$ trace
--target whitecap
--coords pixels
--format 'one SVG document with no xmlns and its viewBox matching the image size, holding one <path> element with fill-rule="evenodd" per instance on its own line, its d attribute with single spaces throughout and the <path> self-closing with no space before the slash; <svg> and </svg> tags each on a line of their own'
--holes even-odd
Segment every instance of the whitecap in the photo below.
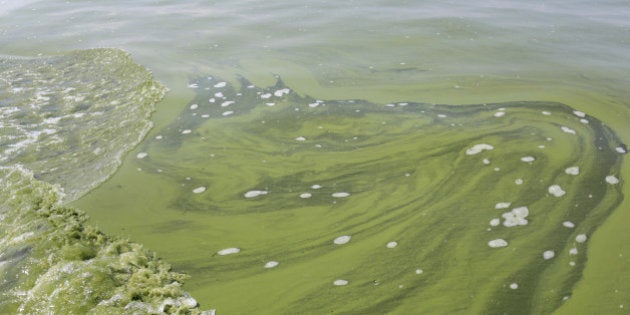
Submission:
<svg viewBox="0 0 630 315">
<path fill-rule="evenodd" d="M 235 103 L 234 101 L 224 101 L 223 103 L 222 101 L 221 107 L 227 107 Z"/>
<path fill-rule="evenodd" d="M 245 198 L 252 198 L 257 197 L 259 196 L 268 194 L 268 191 L 262 190 L 253 190 L 246 192 L 244 195 Z"/>
<path fill-rule="evenodd" d="M 229 116 L 235 113 L 233 112 L 235 111 L 226 111 L 222 113 L 222 116 Z"/>
<path fill-rule="evenodd" d="M 345 236 L 340 236 L 334 239 L 333 242 L 334 244 L 339 245 L 347 244 L 351 239 L 351 236 L 347 235 L 343 235 Z"/>
<path fill-rule="evenodd" d="M 494 115 L 492 116 L 497 117 L 503 117 L 505 114 L 505 112 L 501 111 L 494 113 Z"/>
<path fill-rule="evenodd" d="M 514 290 L 518 289 L 518 287 L 519 287 L 517 283 L 511 283 L 509 287 Z"/>
<path fill-rule="evenodd" d="M 138 159 L 142 159 L 148 156 L 148 153 L 144 152 L 141 152 L 136 155 L 136 156 Z"/>
<path fill-rule="evenodd" d="M 336 286 L 344 286 L 348 284 L 349 283 L 347 280 L 339 279 L 338 279 L 333 282 L 333 284 Z"/>
<path fill-rule="evenodd" d="M 206 191 L 206 187 L 202 186 L 198 187 L 194 189 L 193 188 L 193 193 L 198 194 L 202 193 Z"/>
<path fill-rule="evenodd" d="M 492 248 L 499 248 L 508 246 L 508 242 L 503 239 L 495 239 L 488 242 L 488 246 Z"/>
<path fill-rule="evenodd" d="M 619 153 L 623 154 L 627 153 L 626 149 L 625 149 L 622 147 L 616 147 L 615 150 Z"/>
<path fill-rule="evenodd" d="M 564 126 L 562 126 L 561 129 L 563 132 L 572 134 L 576 134 L 575 130 L 572 129 L 568 127 Z"/>
<path fill-rule="evenodd" d="M 312 194 L 307 192 L 305 193 L 300 194 L 300 196 L 299 197 L 303 199 L 307 199 L 312 197 Z"/>
<path fill-rule="evenodd" d="M 578 166 L 573 166 L 565 169 L 565 173 L 569 175 L 579 175 L 580 170 Z"/>
<path fill-rule="evenodd" d="M 279 262 L 275 261 L 271 261 L 267 262 L 264 266 L 264 268 L 270 269 L 271 268 L 277 267 L 279 264 Z"/>
<path fill-rule="evenodd" d="M 394 248 L 399 244 L 395 241 L 390 241 L 392 242 L 388 242 L 386 245 L 387 248 L 392 249 Z"/>
<path fill-rule="evenodd" d="M 615 176 L 613 175 L 609 175 L 608 177 L 607 175 L 605 179 L 607 183 L 614 185 L 619 183 L 619 179 Z"/>
<path fill-rule="evenodd" d="M 189 129 L 185 129 L 187 130 L 184 130 L 180 133 L 185 134 L 189 134 L 193 131 Z"/>
<path fill-rule="evenodd" d="M 297 141 L 305 141 L 306 139 L 305 137 L 301 136 L 297 137 L 294 139 Z"/>
<path fill-rule="evenodd" d="M 498 202 L 500 203 L 496 203 L 495 208 L 496 209 L 502 209 L 509 208 L 511 206 L 511 202 Z"/>
<path fill-rule="evenodd" d="M 241 249 L 233 247 L 231 248 L 229 248 L 223 249 L 217 252 L 217 254 L 222 256 L 239 253 Z"/>
<path fill-rule="evenodd" d="M 487 144 L 476 144 L 470 148 L 466 150 L 466 154 L 469 155 L 474 155 L 479 153 L 485 150 L 492 150 L 495 148 L 491 145 Z"/>
<path fill-rule="evenodd" d="M 573 222 L 569 221 L 565 221 L 561 224 L 565 227 L 568 228 L 574 228 L 575 226 L 575 224 Z"/>
<path fill-rule="evenodd" d="M 535 158 L 531 156 L 524 156 L 526 157 L 523 157 L 522 156 L 521 161 L 526 162 L 531 162 L 535 161 Z"/>
<path fill-rule="evenodd" d="M 560 197 L 566 194 L 566 192 L 558 185 L 552 185 L 548 188 L 548 192 L 551 194 L 556 197 Z"/>
<path fill-rule="evenodd" d="M 346 192 L 336 192 L 332 194 L 332 197 L 339 198 L 344 198 L 350 196 L 350 193 Z"/>
<path fill-rule="evenodd" d="M 588 237 L 584 234 L 580 234 L 578 235 L 577 235 L 575 239 L 577 243 L 582 243 L 586 242 L 587 238 Z"/>
<path fill-rule="evenodd" d="M 267 99 L 271 97 L 273 95 L 269 93 L 266 93 L 259 96 L 263 99 Z"/>
<path fill-rule="evenodd" d="M 574 110 L 573 113 L 577 116 L 581 118 L 583 118 L 587 115 L 585 113 L 577 110 Z"/>
<path fill-rule="evenodd" d="M 280 97 L 282 96 L 290 93 L 290 89 L 286 88 L 282 89 L 280 89 L 275 91 L 274 94 L 276 97 Z"/>
<path fill-rule="evenodd" d="M 544 252 L 543 253 L 543 257 L 546 261 L 547 260 L 551 259 L 555 257 L 555 252 L 552 250 L 548 250 Z"/>
<path fill-rule="evenodd" d="M 194 104 L 190 105 L 190 110 L 194 110 L 198 109 L 198 104 Z"/>
<path fill-rule="evenodd" d="M 226 86 L 228 84 L 225 82 L 219 82 L 215 84 L 214 87 L 217 88 L 221 88 Z"/>
</svg>

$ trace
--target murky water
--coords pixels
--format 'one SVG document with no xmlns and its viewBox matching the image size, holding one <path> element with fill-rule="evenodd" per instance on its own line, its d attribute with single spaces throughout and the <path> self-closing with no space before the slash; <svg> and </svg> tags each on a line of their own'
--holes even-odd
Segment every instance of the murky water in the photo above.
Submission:
<svg viewBox="0 0 630 315">
<path fill-rule="evenodd" d="M 624 312 L 627 306 L 629 250 L 622 222 L 630 217 L 623 199 L 628 166 L 621 162 L 629 139 L 628 81 L 630 41 L 629 9 L 623 1 L 530 3 L 502 2 L 423 2 L 336 1 L 210 2 L 139 1 L 132 4 L 119 2 L 1 1 L 0 53 L 9 56 L 54 55 L 81 48 L 112 47 L 124 49 L 170 90 L 151 118 L 154 128 L 128 156 L 113 177 L 71 205 L 88 212 L 91 222 L 109 235 L 127 237 L 155 251 L 178 271 L 191 276 L 184 286 L 201 304 L 201 309 L 217 309 L 217 314 L 321 312 L 394 313 L 529 313 Z M 31 168 L 42 181 L 61 185 L 78 196 L 109 176 L 116 162 L 102 169 L 81 154 L 66 164 L 63 153 L 126 152 L 144 128 L 110 128 L 126 118 L 105 113 L 100 142 L 58 150 L 60 156 L 35 157 Z M 54 181 L 90 169 L 100 172 L 74 181 Z M 3 154 L 3 165 L 26 164 L 27 156 L 10 160 Z M 59 162 L 69 173 L 41 172 Z M 4 95 L 3 111 L 17 101 Z M 38 124 L 51 117 L 34 110 Z M 239 248 L 239 253 L 220 255 L 221 249 Z M 69 135 L 78 133 L 67 126 L 59 128 Z M 25 130 L 47 132 L 33 125 Z M 95 72 L 87 68 L 76 76 Z M 118 144 L 108 148 L 99 143 Z"/>
</svg>

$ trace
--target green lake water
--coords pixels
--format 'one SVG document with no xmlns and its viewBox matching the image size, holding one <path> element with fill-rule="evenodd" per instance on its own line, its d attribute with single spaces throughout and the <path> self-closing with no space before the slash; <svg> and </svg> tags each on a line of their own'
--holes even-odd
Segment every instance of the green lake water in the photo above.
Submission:
<svg viewBox="0 0 630 315">
<path fill-rule="evenodd" d="M 623 157 L 630 141 L 628 91 L 630 40 L 629 8 L 623 1 L 530 3 L 506 2 L 345 1 L 197 2 L 154 1 L 124 2 L 1 1 L 0 28 L 2 131 L 2 242 L 0 264 L 3 280 L 2 310 L 25 313 L 66 312 L 200 312 L 223 314 L 454 314 L 625 314 L 630 307 L 630 238 L 624 223 L 630 219 L 624 182 L 630 170 Z M 72 297 L 77 308 L 61 302 Z M 31 275 L 15 276 L 26 269 Z"/>
</svg>

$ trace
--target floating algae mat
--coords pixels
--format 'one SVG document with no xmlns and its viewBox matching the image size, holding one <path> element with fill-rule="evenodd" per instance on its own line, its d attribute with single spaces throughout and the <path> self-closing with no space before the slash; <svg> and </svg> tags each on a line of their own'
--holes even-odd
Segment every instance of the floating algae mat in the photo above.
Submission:
<svg viewBox="0 0 630 315">
<path fill-rule="evenodd" d="M 595 118 L 556 102 L 518 102 L 456 106 L 416 103 L 373 104 L 360 100 L 320 100 L 301 95 L 279 81 L 274 87 L 260 88 L 241 78 L 235 85 L 210 76 L 192 80 L 189 86 L 197 94 L 177 119 L 146 141 L 134 152 L 139 172 L 151 183 L 134 189 L 167 201 L 137 222 L 123 224 L 132 238 L 150 239 L 169 262 L 191 275 L 188 289 L 203 303 L 225 314 L 281 313 L 432 314 L 538 314 L 549 313 L 569 299 L 586 263 L 589 237 L 622 201 L 620 164 L 626 149 L 611 130 Z M 104 210 L 100 216 L 112 215 Z"/>
<path fill-rule="evenodd" d="M 147 70 L 134 63 L 128 55 L 118 50 L 97 49 L 85 51 L 76 51 L 57 56 L 30 58 L 0 57 L 0 314 L 141 314 L 158 311 L 199 313 L 196 301 L 180 288 L 184 275 L 170 271 L 170 267 L 140 245 L 110 237 L 85 223 L 86 217 L 82 212 L 64 206 L 62 202 L 71 201 L 106 179 L 120 163 L 120 156 L 136 145 L 151 126 L 148 117 L 157 101 L 162 98 L 166 89 L 153 80 Z"/>
</svg>

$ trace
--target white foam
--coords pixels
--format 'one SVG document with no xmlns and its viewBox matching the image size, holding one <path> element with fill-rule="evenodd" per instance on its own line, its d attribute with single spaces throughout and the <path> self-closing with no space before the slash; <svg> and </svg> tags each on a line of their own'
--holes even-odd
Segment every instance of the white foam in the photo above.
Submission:
<svg viewBox="0 0 630 315">
<path fill-rule="evenodd" d="M 184 130 L 180 133 L 185 134 L 189 134 L 193 131 L 189 129 L 185 129 L 187 130 Z"/>
<path fill-rule="evenodd" d="M 588 237 L 584 234 L 580 234 L 578 235 L 577 235 L 575 239 L 577 243 L 582 243 L 586 242 L 587 238 Z"/>
<path fill-rule="evenodd" d="M 508 246 L 508 242 L 503 239 L 495 239 L 488 242 L 488 246 L 492 248 L 500 248 Z"/>
<path fill-rule="evenodd" d="M 556 197 L 560 197 L 566 194 L 566 192 L 558 185 L 552 185 L 548 188 L 548 192 L 551 194 Z"/>
<path fill-rule="evenodd" d="M 277 97 L 282 97 L 282 96 L 290 93 L 290 89 L 286 88 L 283 89 L 275 90 L 274 95 Z"/>
<path fill-rule="evenodd" d="M 579 175 L 580 170 L 578 166 L 573 166 L 565 169 L 565 173 L 569 175 Z"/>
<path fill-rule="evenodd" d="M 445 118 L 448 116 L 444 114 L 438 114 L 437 116 L 440 118 Z"/>
<path fill-rule="evenodd" d="M 338 286 L 344 286 L 348 284 L 349 282 L 346 280 L 340 279 L 338 279 L 333 282 L 333 285 Z"/>
<path fill-rule="evenodd" d="M 226 111 L 222 113 L 222 116 L 229 116 L 235 113 L 233 112 L 235 111 Z"/>
<path fill-rule="evenodd" d="M 324 102 L 321 100 L 317 100 L 313 103 L 309 103 L 308 105 L 310 108 L 314 108 L 319 106 L 323 104 Z"/>
<path fill-rule="evenodd" d="M 332 197 L 339 198 L 344 198 L 350 196 L 350 193 L 346 192 L 336 192 L 332 194 Z"/>
<path fill-rule="evenodd" d="M 484 165 L 488 165 L 492 162 L 488 159 L 486 158 L 484 158 L 482 162 L 483 162 Z"/>
<path fill-rule="evenodd" d="M 503 117 L 505 114 L 505 112 L 501 111 L 494 113 L 494 115 L 492 116 L 497 117 Z"/>
<path fill-rule="evenodd" d="M 141 152 L 136 155 L 136 156 L 138 159 L 142 159 L 148 156 L 148 153 L 144 152 Z"/>
<path fill-rule="evenodd" d="M 215 84 L 214 87 L 217 88 L 221 88 L 226 86 L 228 84 L 225 82 L 219 82 Z"/>
<path fill-rule="evenodd" d="M 198 194 L 202 193 L 206 191 L 206 187 L 202 186 L 198 187 L 194 189 L 193 188 L 193 193 Z"/>
<path fill-rule="evenodd" d="M 220 98 L 224 98 L 224 96 L 222 92 L 218 92 L 214 94 L 215 97 Z"/>
<path fill-rule="evenodd" d="M 217 254 L 222 256 L 239 253 L 240 251 L 240 249 L 238 248 L 232 247 L 234 248 L 229 248 L 223 249 L 217 252 Z"/>
<path fill-rule="evenodd" d="M 299 197 L 303 199 L 307 199 L 312 197 L 312 194 L 307 192 L 305 193 L 300 194 L 300 196 Z"/>
<path fill-rule="evenodd" d="M 159 135 L 155 137 L 156 140 L 160 140 L 164 138 L 163 137 L 162 135 Z"/>
<path fill-rule="evenodd" d="M 586 119 L 580 119 L 580 122 L 584 124 L 588 124 L 590 122 Z"/>
<path fill-rule="evenodd" d="M 616 147 L 615 150 L 619 153 L 624 154 L 628 152 L 622 147 Z"/>
<path fill-rule="evenodd" d="M 198 84 L 194 83 L 192 84 L 188 84 L 188 88 L 190 88 L 195 89 L 199 87 Z"/>
<path fill-rule="evenodd" d="M 342 245 L 346 244 L 351 240 L 351 236 L 347 235 L 343 235 L 345 236 L 340 236 L 334 239 L 333 242 L 334 244 L 338 245 Z"/>
<path fill-rule="evenodd" d="M 423 270 L 421 269 L 416 269 L 415 272 L 418 276 L 419 275 L 423 273 Z"/>
<path fill-rule="evenodd" d="M 266 93 L 259 96 L 263 99 L 267 99 L 271 97 L 273 95 L 270 93 Z"/>
<path fill-rule="evenodd" d="M 526 162 L 531 162 L 535 161 L 535 158 L 531 156 L 524 156 L 526 157 L 523 157 L 522 156 L 521 161 Z"/>
<path fill-rule="evenodd" d="M 267 262 L 264 266 L 264 268 L 270 269 L 271 268 L 277 267 L 279 264 L 279 262 L 275 261 L 271 261 Z"/>
<path fill-rule="evenodd" d="M 576 134 L 575 130 L 572 129 L 568 127 L 564 126 L 562 126 L 561 129 L 563 132 L 573 134 L 575 135 Z"/>
<path fill-rule="evenodd" d="M 211 103 L 215 103 L 216 99 L 215 101 L 215 98 L 210 98 L 209 101 Z"/>
<path fill-rule="evenodd" d="M 502 216 L 505 220 L 504 219 L 503 225 L 507 227 L 522 226 L 527 225 L 529 220 L 525 219 L 529 214 L 528 208 L 525 206 L 519 207 L 513 209 L 509 212 L 503 213 Z"/>
<path fill-rule="evenodd" d="M 208 114 L 204 114 L 200 116 L 203 118 L 208 118 L 211 116 Z"/>
<path fill-rule="evenodd" d="M 505 209 L 510 207 L 511 206 L 511 202 L 500 202 L 495 205 L 495 209 Z"/>
<path fill-rule="evenodd" d="M 583 118 L 587 115 L 585 113 L 580 111 L 574 110 L 573 113 L 577 116 L 581 118 Z"/>
<path fill-rule="evenodd" d="M 306 141 L 306 138 L 302 136 L 298 136 L 300 137 L 296 137 L 295 140 L 298 141 Z"/>
<path fill-rule="evenodd" d="M 265 105 L 271 107 L 275 106 L 275 103 L 271 102 L 267 102 L 269 103 L 265 103 Z"/>
<path fill-rule="evenodd" d="M 390 241 L 392 242 L 388 242 L 386 245 L 387 248 L 392 249 L 394 248 L 399 244 L 395 241 Z"/>
<path fill-rule="evenodd" d="M 498 218 L 495 218 L 491 219 L 489 224 L 492 226 L 496 226 L 500 225 L 500 219 Z"/>
<path fill-rule="evenodd" d="M 268 191 L 262 190 L 253 190 L 246 192 L 244 195 L 245 198 L 252 198 L 257 197 L 259 196 L 268 194 Z"/>
<path fill-rule="evenodd" d="M 608 177 L 607 175 L 605 179 L 607 183 L 614 185 L 619 183 L 619 179 L 615 176 L 613 175 L 609 175 Z"/>
<path fill-rule="evenodd" d="M 569 221 L 565 221 L 561 224 L 565 227 L 570 228 L 574 228 L 575 226 L 575 224 L 573 222 Z"/>
<path fill-rule="evenodd" d="M 194 110 L 198 109 L 199 105 L 198 107 L 198 104 L 194 104 L 190 105 L 190 110 Z"/>
<path fill-rule="evenodd" d="M 315 184 L 310 187 L 313 189 L 318 189 L 322 188 L 322 186 L 318 184 Z"/>
<path fill-rule="evenodd" d="M 574 247 L 570 249 L 569 252 L 570 255 L 577 255 L 578 253 L 578 249 Z"/>
<path fill-rule="evenodd" d="M 469 155 L 474 155 L 479 153 L 485 150 L 492 150 L 495 148 L 491 145 L 487 144 L 475 144 L 474 146 L 466 150 L 466 154 Z"/>
<path fill-rule="evenodd" d="M 221 107 L 227 107 L 235 103 L 234 101 L 224 101 L 223 103 L 222 101 Z"/>
<path fill-rule="evenodd" d="M 547 111 L 542 111 L 543 116 L 544 115 L 548 115 L 547 116 L 551 115 L 551 113 Z"/>
<path fill-rule="evenodd" d="M 555 257 L 555 252 L 552 250 L 548 250 L 544 252 L 543 253 L 543 257 L 546 261 L 547 260 L 551 259 Z"/>
<path fill-rule="evenodd" d="M 524 179 L 519 178 L 515 180 L 515 184 L 518 185 L 522 185 L 524 181 L 522 180 Z"/>
</svg>

